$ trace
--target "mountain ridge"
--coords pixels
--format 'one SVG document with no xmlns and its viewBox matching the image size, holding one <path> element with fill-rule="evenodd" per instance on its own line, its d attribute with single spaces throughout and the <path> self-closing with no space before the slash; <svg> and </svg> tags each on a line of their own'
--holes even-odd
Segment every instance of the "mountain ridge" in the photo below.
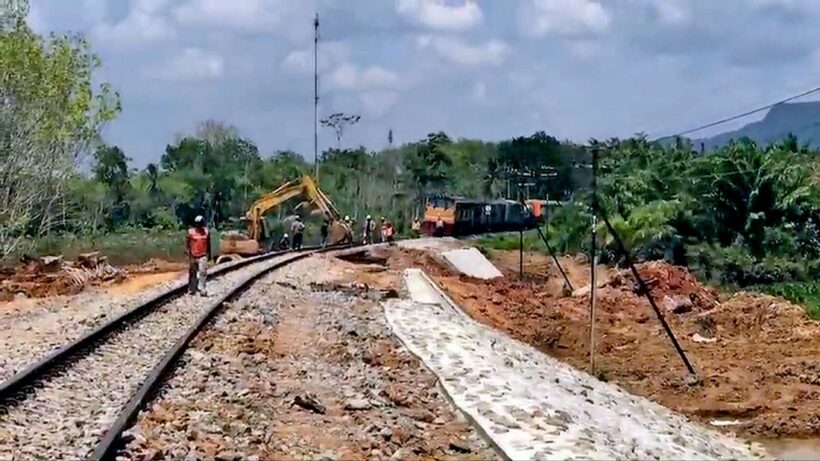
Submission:
<svg viewBox="0 0 820 461">
<path fill-rule="evenodd" d="M 726 145 L 732 140 L 748 137 L 760 145 L 766 145 L 783 140 L 790 133 L 796 135 L 800 144 L 807 144 L 814 148 L 820 148 L 820 100 L 811 102 L 785 103 L 776 105 L 771 108 L 763 119 L 748 124 L 736 130 L 718 134 L 714 136 L 700 139 L 692 139 L 692 143 L 698 147 L 702 142 L 704 147 L 707 150 Z"/>
</svg>

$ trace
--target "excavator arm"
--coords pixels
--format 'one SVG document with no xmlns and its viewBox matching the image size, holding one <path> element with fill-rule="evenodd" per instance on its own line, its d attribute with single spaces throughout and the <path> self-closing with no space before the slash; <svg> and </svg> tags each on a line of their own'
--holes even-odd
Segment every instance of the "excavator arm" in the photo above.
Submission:
<svg viewBox="0 0 820 461">
<path fill-rule="evenodd" d="M 323 212 L 327 217 L 336 220 L 340 220 L 340 214 L 329 198 L 318 186 L 311 176 L 305 175 L 298 180 L 286 183 L 275 190 L 264 195 L 252 204 L 246 214 L 249 228 L 249 237 L 257 241 L 262 239 L 262 221 L 265 214 L 282 203 L 292 198 L 302 195 L 306 197 L 311 205 Z"/>
</svg>

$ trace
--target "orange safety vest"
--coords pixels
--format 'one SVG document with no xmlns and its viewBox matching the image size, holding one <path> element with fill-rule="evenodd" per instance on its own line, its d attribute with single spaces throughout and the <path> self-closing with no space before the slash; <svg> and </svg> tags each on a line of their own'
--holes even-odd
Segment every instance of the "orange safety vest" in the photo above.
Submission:
<svg viewBox="0 0 820 461">
<path fill-rule="evenodd" d="M 203 232 L 199 232 L 195 227 L 188 230 L 189 248 L 190 256 L 194 258 L 200 258 L 208 255 L 208 242 L 209 232 L 207 228 L 203 228 Z"/>
</svg>

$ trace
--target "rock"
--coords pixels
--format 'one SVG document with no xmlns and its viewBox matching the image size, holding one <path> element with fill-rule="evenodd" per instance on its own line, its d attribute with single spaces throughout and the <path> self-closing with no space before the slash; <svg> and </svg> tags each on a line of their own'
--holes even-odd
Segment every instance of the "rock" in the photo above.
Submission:
<svg viewBox="0 0 820 461">
<path fill-rule="evenodd" d="M 327 451 L 318 455 L 315 459 L 317 461 L 339 461 L 339 457 L 334 453 L 331 451 Z"/>
<path fill-rule="evenodd" d="M 390 459 L 396 461 L 404 459 L 405 455 L 405 453 L 404 448 L 400 448 L 394 452 L 391 456 Z"/>
<path fill-rule="evenodd" d="M 718 340 L 715 338 L 709 338 L 702 336 L 698 333 L 696 333 L 690 338 L 695 342 L 705 344 L 715 343 Z"/>
<path fill-rule="evenodd" d="M 668 312 L 676 314 L 681 314 L 691 312 L 693 308 L 693 304 L 689 297 L 681 296 L 669 297 L 667 294 L 662 301 L 662 307 Z"/>
<path fill-rule="evenodd" d="M 589 295 L 591 290 L 591 285 L 586 285 L 585 287 L 579 288 L 572 292 L 571 296 L 574 297 L 583 297 Z"/>
<path fill-rule="evenodd" d="M 260 457 L 257 455 L 251 455 L 247 457 L 247 461 L 260 461 Z"/>
<path fill-rule="evenodd" d="M 361 411 L 370 409 L 372 407 L 371 403 L 367 400 L 358 398 L 350 399 L 345 402 L 344 409 L 350 411 Z"/>
<path fill-rule="evenodd" d="M 243 455 L 241 453 L 229 451 L 224 451 L 218 453 L 215 458 L 216 461 L 240 461 L 243 459 Z"/>
<path fill-rule="evenodd" d="M 391 429 L 389 428 L 384 428 L 378 433 L 387 440 L 388 440 L 392 437 L 393 433 Z"/>
<path fill-rule="evenodd" d="M 460 453 L 470 453 L 471 451 L 470 447 L 466 444 L 461 441 L 456 440 L 458 441 L 451 441 L 449 444 L 449 448 L 454 451 Z"/>
<path fill-rule="evenodd" d="M 304 396 L 297 395 L 293 400 L 293 404 L 297 405 L 303 408 L 318 414 L 325 414 L 326 409 L 315 397 L 309 394 L 305 394 Z"/>
</svg>

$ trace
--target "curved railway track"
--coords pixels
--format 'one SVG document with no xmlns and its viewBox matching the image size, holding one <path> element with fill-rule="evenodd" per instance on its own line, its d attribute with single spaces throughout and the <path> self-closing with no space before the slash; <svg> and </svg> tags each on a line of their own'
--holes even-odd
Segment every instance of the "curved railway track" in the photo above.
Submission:
<svg viewBox="0 0 820 461">
<path fill-rule="evenodd" d="M 111 458 L 120 436 L 193 338 L 221 307 L 251 285 L 255 280 L 271 271 L 315 253 L 339 248 L 309 249 L 296 252 L 269 253 L 216 268 L 210 273 L 209 297 L 183 296 L 186 286 L 176 286 L 98 327 L 34 363 L 0 385 L 0 460 L 38 459 L 97 460 Z"/>
</svg>

